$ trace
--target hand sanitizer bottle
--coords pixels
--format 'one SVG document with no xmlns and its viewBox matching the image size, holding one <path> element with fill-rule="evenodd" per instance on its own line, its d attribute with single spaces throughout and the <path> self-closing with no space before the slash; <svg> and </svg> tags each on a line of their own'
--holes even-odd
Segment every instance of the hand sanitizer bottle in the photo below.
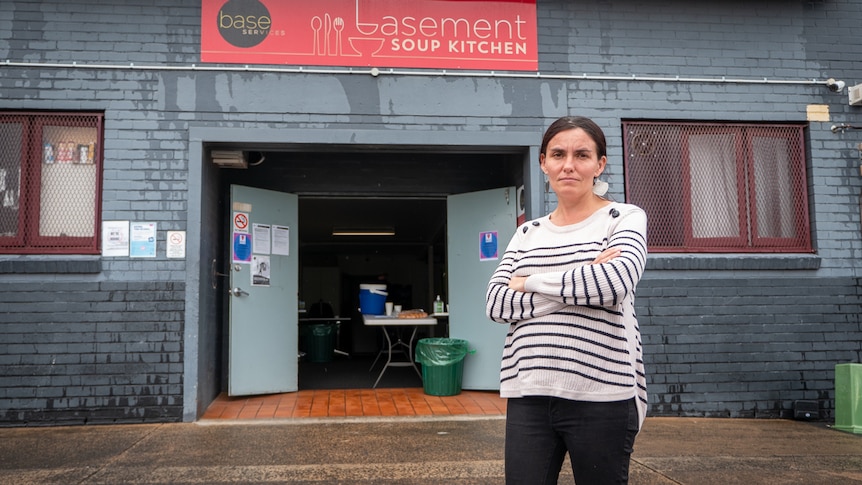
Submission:
<svg viewBox="0 0 862 485">
<path fill-rule="evenodd" d="M 437 295 L 437 297 L 433 304 L 433 313 L 437 314 L 444 313 L 445 311 L 445 307 L 444 303 L 441 299 L 440 295 Z"/>
</svg>

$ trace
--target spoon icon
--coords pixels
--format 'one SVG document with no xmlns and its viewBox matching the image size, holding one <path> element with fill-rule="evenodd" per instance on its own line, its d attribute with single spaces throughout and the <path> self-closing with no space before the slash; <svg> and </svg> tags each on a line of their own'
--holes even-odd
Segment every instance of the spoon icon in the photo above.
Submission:
<svg viewBox="0 0 862 485">
<path fill-rule="evenodd" d="M 321 49 L 319 36 L 322 25 L 322 19 L 318 16 L 314 16 L 311 20 L 311 27 L 314 32 L 313 47 L 313 52 L 316 56 L 321 54 Z"/>
</svg>

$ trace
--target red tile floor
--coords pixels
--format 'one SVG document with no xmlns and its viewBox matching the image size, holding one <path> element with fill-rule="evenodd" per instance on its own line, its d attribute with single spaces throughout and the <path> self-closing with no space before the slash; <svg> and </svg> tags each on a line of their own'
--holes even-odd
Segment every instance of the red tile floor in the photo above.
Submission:
<svg viewBox="0 0 862 485">
<path fill-rule="evenodd" d="M 475 415 L 484 416 L 504 416 L 506 409 L 506 400 L 500 397 L 498 391 L 464 391 L 454 396 L 434 396 L 426 394 L 422 388 L 391 388 L 385 389 L 305 390 L 289 393 L 254 396 L 232 397 L 222 394 L 209 406 L 202 419 L 236 420 L 255 419 L 353 417 L 435 416 Z"/>
</svg>

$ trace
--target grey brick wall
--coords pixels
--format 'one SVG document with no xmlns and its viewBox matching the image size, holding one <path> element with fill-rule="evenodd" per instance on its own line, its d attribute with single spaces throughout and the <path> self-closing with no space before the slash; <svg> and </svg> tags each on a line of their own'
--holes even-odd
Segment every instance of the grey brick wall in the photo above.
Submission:
<svg viewBox="0 0 862 485">
<path fill-rule="evenodd" d="M 814 83 L 720 82 L 721 78 L 771 81 L 839 78 L 851 85 L 862 82 L 858 28 L 862 21 L 862 0 L 581 1 L 538 0 L 540 74 L 536 79 L 485 77 L 368 76 L 256 71 L 224 72 L 198 69 L 200 1 L 12 1 L 0 2 L 0 110 L 98 110 L 106 112 L 102 220 L 151 220 L 159 224 L 158 258 L 0 258 L 0 425 L 172 421 L 182 418 L 185 352 L 187 275 L 202 269 L 164 258 L 165 230 L 189 230 L 189 187 L 202 181 L 189 179 L 189 128 L 205 126 L 247 129 L 360 128 L 366 130 L 539 131 L 556 117 L 571 112 L 594 117 L 607 130 L 610 160 L 607 171 L 613 197 L 625 199 L 620 126 L 622 119 L 805 122 L 807 105 L 827 105 L 831 120 L 810 122 L 807 132 L 810 210 L 816 255 L 737 259 L 703 256 L 682 263 L 653 255 L 638 300 L 650 380 L 651 412 L 656 415 L 786 417 L 795 399 L 817 400 L 828 417 L 834 405 L 833 364 L 862 358 L 859 298 L 862 257 L 858 132 L 831 133 L 832 123 L 862 124 L 862 108 L 848 106 L 846 92 L 839 96 Z M 200 353 L 218 353 L 214 328 L 201 331 Z M 701 82 L 674 82 L 673 77 L 713 79 Z M 203 186 L 206 200 L 213 204 L 213 186 Z M 201 306 L 213 307 L 211 295 L 200 295 Z M 546 210 L 555 204 L 552 195 L 545 196 Z M 213 227 L 203 227 L 205 237 L 212 237 Z M 591 79 L 565 79 L 585 73 Z"/>
<path fill-rule="evenodd" d="M 174 282 L 70 282 L 0 284 L 0 419 L 0 425 L 58 425 L 161 421 L 179 421 L 182 411 L 182 325 L 184 313 L 184 284 Z"/>
<path fill-rule="evenodd" d="M 794 400 L 810 400 L 819 402 L 824 420 L 834 416 L 834 366 L 839 363 L 860 362 L 862 351 L 860 346 L 862 299 L 857 278 L 774 278 L 740 277 L 661 279 L 648 277 L 639 285 L 637 309 L 644 343 L 646 368 L 649 375 L 650 415 L 666 416 L 757 417 L 792 417 Z"/>
</svg>

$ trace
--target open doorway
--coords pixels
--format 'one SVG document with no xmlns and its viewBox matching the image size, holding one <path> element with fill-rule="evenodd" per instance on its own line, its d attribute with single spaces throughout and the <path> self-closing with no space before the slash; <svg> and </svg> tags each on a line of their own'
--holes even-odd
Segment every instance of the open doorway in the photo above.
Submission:
<svg viewBox="0 0 862 485">
<path fill-rule="evenodd" d="M 449 147 L 429 152 L 427 147 L 333 146 L 279 146 L 210 144 L 203 152 L 215 149 L 240 149 L 249 155 L 248 169 L 219 169 L 217 175 L 221 193 L 236 184 L 297 195 L 302 213 L 298 226 L 303 234 L 298 245 L 302 259 L 303 288 L 297 296 L 308 308 L 321 301 L 330 303 L 332 311 L 345 319 L 336 346 L 350 359 L 373 356 L 379 351 L 382 335 L 374 329 L 362 328 L 353 322 L 354 308 L 358 314 L 358 285 L 370 278 L 390 279 L 393 294 L 409 303 L 401 307 L 427 308 L 438 293 L 446 300 L 446 196 L 502 186 L 521 185 L 526 176 L 529 148 L 522 146 L 497 148 L 491 147 Z M 333 239 L 332 230 L 341 223 L 334 214 L 348 214 L 354 223 L 361 215 L 382 214 L 392 216 L 392 210 L 405 217 L 395 226 L 407 229 L 395 231 L 406 239 L 384 241 Z M 328 366 L 323 371 L 335 378 L 334 388 L 355 388 L 356 384 Z M 222 318 L 218 346 L 224 349 L 229 329 Z M 226 369 L 229 365 L 229 353 L 223 350 L 215 369 Z M 445 323 L 431 330 L 433 336 L 446 336 L 448 332 Z M 302 294 L 306 285 L 327 287 L 326 293 L 318 289 L 306 296 Z M 230 204 L 221 203 L 221 221 L 226 221 L 231 209 Z M 222 227 L 220 240 L 228 240 L 229 227 Z M 227 388 L 225 371 L 217 371 L 222 377 L 222 389 Z M 229 259 L 229 248 L 223 248 L 223 259 Z M 342 264 L 358 266 L 343 272 Z M 363 368 L 355 361 L 349 361 L 353 369 Z M 364 369 L 370 381 L 377 374 Z M 230 297 L 219 291 L 217 295 L 223 301 Z M 319 227 L 304 227 L 306 220 Z M 381 221 L 374 224 L 392 225 L 391 221 Z"/>
</svg>

